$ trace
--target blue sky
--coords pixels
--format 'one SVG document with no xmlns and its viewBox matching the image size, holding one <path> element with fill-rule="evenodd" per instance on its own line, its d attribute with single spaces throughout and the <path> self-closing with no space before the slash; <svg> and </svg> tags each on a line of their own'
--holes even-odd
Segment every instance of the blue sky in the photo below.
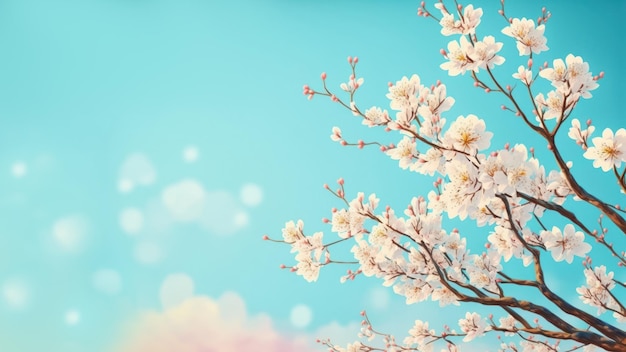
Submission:
<svg viewBox="0 0 626 352">
<path fill-rule="evenodd" d="M 396 142 L 401 138 L 363 127 L 355 117 L 325 99 L 306 100 L 301 91 L 304 83 L 319 88 L 319 73 L 327 71 L 329 84 L 335 89 L 350 76 L 346 56 L 360 56 L 359 75 L 366 79 L 358 100 L 363 105 L 386 106 L 387 82 L 416 73 L 428 84 L 441 79 L 457 102 L 447 118 L 473 113 L 485 119 L 494 136 L 492 146 L 501 146 L 506 142 L 543 146 L 537 137 L 517 132 L 523 124 L 500 110 L 501 98 L 472 88 L 469 77 L 450 77 L 438 67 L 443 60 L 438 51 L 453 39 L 440 36 L 438 23 L 416 16 L 417 1 L 299 1 L 33 0 L 0 1 L 0 283 L 3 292 L 0 308 L 0 350 L 9 351 L 63 350 L 72 351 L 110 351 L 139 312 L 164 310 L 160 293 L 168 277 L 182 287 L 174 296 L 189 294 L 189 278 L 193 283 L 193 294 L 215 298 L 232 291 L 245 303 L 247 315 L 268 314 L 277 330 L 289 335 L 313 336 L 332 323 L 354 328 L 362 309 L 367 308 L 380 326 L 402 334 L 420 314 L 434 315 L 437 305 L 409 306 L 373 278 L 341 285 L 338 278 L 346 268 L 328 269 L 314 285 L 278 268 L 281 263 L 293 264 L 289 248 L 260 241 L 264 233 L 276 238 L 287 220 L 303 219 L 309 233 L 331 229 L 319 221 L 339 204 L 321 185 L 345 178 L 348 195 L 374 192 L 386 203 L 402 210 L 412 196 L 428 192 L 432 181 L 398 168 L 396 163 L 376 150 L 343 148 L 328 139 L 332 126 L 341 126 L 347 138 Z M 582 1 L 509 1 L 506 12 L 512 16 L 537 18 L 543 4 L 554 14 L 546 28 L 549 50 L 538 61 L 563 58 L 570 53 L 584 57 L 594 74 L 606 72 L 592 99 L 579 104 L 574 117 L 594 120 L 597 129 L 624 127 L 621 104 L 626 98 L 621 80 L 626 74 L 617 28 L 626 14 L 626 1 L 604 1 L 601 6 Z M 505 22 L 496 14 L 498 1 L 486 1 L 479 33 L 491 34 L 504 43 L 505 64 L 496 71 L 507 80 L 521 63 L 513 42 L 499 32 Z M 615 202 L 621 200 L 611 179 L 592 168 L 572 142 L 566 150 L 578 176 L 598 181 L 588 186 Z M 169 214 L 163 200 L 169 191 L 171 201 L 193 213 L 200 202 L 204 207 L 203 221 L 185 220 L 188 213 Z M 290 317 L 299 304 L 309 308 L 313 318 L 293 321 Z M 461 317 L 461 310 L 450 308 L 445 315 Z M 556 278 L 567 266 L 559 265 L 552 271 Z M 454 323 L 438 315 L 433 321 Z M 205 194 L 195 203 L 187 198 Z"/>
</svg>

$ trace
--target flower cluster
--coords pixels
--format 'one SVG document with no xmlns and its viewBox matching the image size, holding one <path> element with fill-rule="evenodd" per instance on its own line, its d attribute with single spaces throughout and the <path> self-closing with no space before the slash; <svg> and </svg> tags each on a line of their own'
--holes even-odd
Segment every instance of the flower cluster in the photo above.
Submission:
<svg viewBox="0 0 626 352">
<path fill-rule="evenodd" d="M 323 265 L 320 261 L 321 255 L 324 253 L 325 247 L 322 243 L 323 232 L 318 232 L 311 236 L 305 236 L 303 233 L 303 223 L 300 219 L 297 224 L 292 221 L 287 222 L 282 232 L 284 241 L 292 246 L 291 252 L 297 252 L 295 259 L 299 262 L 296 266 L 292 268 L 297 274 L 303 276 L 308 282 L 316 281 L 319 275 L 320 268 Z M 329 255 L 326 251 L 326 260 L 329 260 Z"/>
<path fill-rule="evenodd" d="M 538 54 L 543 51 L 550 49 L 546 46 L 547 40 L 544 35 L 545 27 L 543 24 L 536 27 L 533 20 L 524 18 L 520 19 L 514 17 L 510 22 L 510 26 L 503 29 L 502 33 L 515 39 L 517 43 L 517 47 L 520 56 L 525 55 L 529 55 L 532 53 Z"/>
<path fill-rule="evenodd" d="M 598 314 L 604 313 L 607 310 L 612 311 L 615 318 L 619 323 L 626 323 L 626 309 L 616 298 L 611 291 L 615 288 L 614 272 L 606 273 L 606 266 L 602 265 L 592 269 L 589 265 L 584 271 L 586 280 L 586 284 L 576 289 L 580 295 L 580 299 L 587 304 L 598 309 Z"/>
<path fill-rule="evenodd" d="M 505 59 L 497 54 L 501 49 L 503 44 L 495 41 L 494 36 L 486 36 L 480 41 L 475 41 L 471 42 L 465 37 L 461 37 L 459 41 L 450 41 L 447 47 L 448 51 L 443 53 L 449 61 L 439 65 L 443 70 L 447 70 L 450 76 L 456 76 L 459 74 L 463 74 L 467 71 L 472 71 L 477 72 L 481 69 L 490 69 L 497 65 L 504 63 Z"/>
</svg>

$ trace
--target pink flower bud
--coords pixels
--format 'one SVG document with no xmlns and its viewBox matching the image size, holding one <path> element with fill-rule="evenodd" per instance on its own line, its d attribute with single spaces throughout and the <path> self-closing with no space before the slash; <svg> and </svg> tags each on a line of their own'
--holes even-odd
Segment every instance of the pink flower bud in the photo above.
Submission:
<svg viewBox="0 0 626 352">
<path fill-rule="evenodd" d="M 348 63 L 352 64 L 352 57 L 350 56 L 349 55 L 347 59 Z"/>
<path fill-rule="evenodd" d="M 360 140 L 358 142 L 358 148 L 361 149 L 363 148 L 365 144 L 364 141 Z"/>
<path fill-rule="evenodd" d="M 510 91 L 512 90 L 512 87 L 509 85 L 507 85 L 506 88 L 509 92 Z"/>
<path fill-rule="evenodd" d="M 344 140 L 341 140 L 340 144 L 343 146 L 346 146 L 347 144 L 348 143 Z"/>
<path fill-rule="evenodd" d="M 504 11 L 500 9 L 499 11 L 498 9 L 498 13 L 501 15 L 504 15 Z"/>
<path fill-rule="evenodd" d="M 504 110 L 506 110 L 507 109 L 505 105 L 501 105 L 501 109 Z"/>
<path fill-rule="evenodd" d="M 529 69 L 532 68 L 533 62 L 533 60 L 532 59 L 528 59 L 527 65 Z"/>
<path fill-rule="evenodd" d="M 323 186 L 325 189 L 329 189 L 329 188 L 328 184 L 324 184 Z"/>
<path fill-rule="evenodd" d="M 262 239 L 264 240 L 268 240 L 269 239 L 268 235 L 263 235 Z"/>
<path fill-rule="evenodd" d="M 420 4 L 421 7 L 425 7 L 425 3 L 423 0 Z"/>
<path fill-rule="evenodd" d="M 337 182 L 339 185 L 343 185 L 344 184 L 344 180 L 343 178 L 339 178 L 337 181 Z"/>
<path fill-rule="evenodd" d="M 592 122 L 591 118 L 590 120 L 589 118 L 586 122 L 587 126 L 590 126 Z"/>
<path fill-rule="evenodd" d="M 324 71 L 321 75 L 321 79 L 324 80 L 326 79 L 327 75 Z"/>
<path fill-rule="evenodd" d="M 358 59 L 359 61 L 358 57 L 355 56 L 353 61 L 355 64 L 358 63 Z"/>
<path fill-rule="evenodd" d="M 281 269 L 285 269 L 287 267 L 283 264 L 281 264 L 280 267 Z"/>
<path fill-rule="evenodd" d="M 447 57 L 447 52 L 442 48 L 441 50 L 440 48 L 440 53 L 442 56 Z"/>
<path fill-rule="evenodd" d="M 486 88 L 484 91 L 486 92 L 484 93 L 490 93 L 491 91 L 491 89 L 490 88 Z"/>
<path fill-rule="evenodd" d="M 322 218 L 322 222 L 324 223 L 328 223 L 331 221 L 327 218 Z"/>
<path fill-rule="evenodd" d="M 479 85 L 480 84 L 476 81 L 473 83 L 474 87 L 478 87 Z"/>
<path fill-rule="evenodd" d="M 603 78 L 605 73 L 603 72 L 605 71 L 601 71 L 598 76 L 599 78 Z"/>
<path fill-rule="evenodd" d="M 463 7 L 461 6 L 463 5 L 459 4 L 458 3 L 457 8 L 460 12 L 461 11 Z"/>
<path fill-rule="evenodd" d="M 360 314 L 361 316 L 365 316 L 366 314 L 365 310 L 361 311 Z"/>
</svg>

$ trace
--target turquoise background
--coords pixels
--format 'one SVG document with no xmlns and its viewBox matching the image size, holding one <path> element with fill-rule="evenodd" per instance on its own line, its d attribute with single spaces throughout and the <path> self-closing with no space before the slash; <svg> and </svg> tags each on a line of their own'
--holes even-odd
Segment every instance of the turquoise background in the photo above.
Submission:
<svg viewBox="0 0 626 352">
<path fill-rule="evenodd" d="M 555 166 L 540 140 L 523 129 L 522 121 L 500 110 L 503 97 L 473 88 L 468 76 L 450 77 L 438 67 L 444 60 L 439 53 L 453 37 L 441 37 L 437 22 L 417 17 L 418 1 L 343 0 L 338 1 L 226 0 L 1 0 L 0 5 L 0 286 L 19 282 L 29 295 L 20 308 L 0 301 L 0 351 L 110 351 L 123 337 L 124 328 L 140 311 L 161 309 L 158 290 L 167 274 L 185 273 L 194 279 L 196 294 L 215 298 L 230 290 L 239 293 L 250 315 L 266 312 L 280 332 L 315 337 L 318 329 L 334 321 L 344 326 L 360 321 L 359 311 L 367 308 L 377 328 L 403 335 L 415 319 L 431 320 L 431 327 L 439 329 L 444 322 L 454 327 L 467 309 L 439 309 L 437 304 L 407 305 L 388 288 L 388 297 L 381 293 L 381 282 L 369 277 L 340 285 L 339 278 L 347 267 L 325 269 L 317 283 L 310 284 L 278 267 L 295 263 L 288 247 L 261 241 L 262 234 L 279 239 L 286 220 L 304 219 L 307 234 L 324 230 L 332 238 L 330 227 L 319 220 L 343 205 L 321 187 L 343 176 L 349 199 L 359 191 L 375 193 L 399 213 L 414 195 L 427 193 L 433 180 L 403 170 L 376 149 L 344 148 L 328 139 L 332 126 L 341 126 L 347 140 L 398 142 L 400 136 L 362 126 L 350 113 L 320 96 L 309 101 L 301 94 L 304 83 L 320 89 L 319 73 L 327 72 L 329 85 L 336 92 L 350 74 L 346 56 L 359 56 L 358 75 L 366 80 L 356 99 L 364 109 L 374 104 L 387 108 L 387 83 L 417 73 L 426 85 L 441 79 L 457 102 L 446 115 L 449 121 L 471 112 L 486 120 L 488 130 L 493 131 L 492 148 L 523 142 L 535 146 L 549 170 Z M 537 18 L 543 4 L 553 13 L 546 29 L 549 51 L 541 54 L 535 62 L 549 61 L 574 53 L 588 62 L 593 73 L 606 73 L 592 99 L 582 101 L 573 115 L 582 121 L 593 118 L 597 136 L 606 127 L 624 127 L 623 103 L 626 99 L 622 21 L 626 15 L 626 1 L 512 1 L 506 3 L 509 16 Z M 229 235 L 219 235 L 197 224 L 173 224 L 157 234 L 142 233 L 140 237 L 124 234 L 119 223 L 120 212 L 127 207 L 146 208 L 170 185 L 187 178 L 199 181 L 207 191 L 225 191 L 235 199 L 234 209 L 247 214 L 249 222 Z M 499 1 L 479 1 L 474 4 L 485 8 L 478 35 L 493 35 L 504 44 L 506 63 L 495 71 L 504 82 L 515 83 L 511 75 L 527 60 L 519 57 L 513 41 L 499 32 L 506 23 L 497 13 Z M 611 176 L 593 168 L 574 144 L 564 134 L 560 140 L 568 160 L 574 160 L 576 175 L 589 181 L 589 190 L 601 193 L 611 204 L 623 200 Z M 154 183 L 125 194 L 117 189 L 123 162 L 132 153 L 141 153 L 150 160 L 156 175 Z M 51 234 L 56 220 L 77 215 L 87 223 L 83 247 L 71 253 L 58 249 Z M 575 288 L 584 282 L 578 258 L 573 265 L 561 263 L 550 268 L 548 277 L 559 282 L 565 296 L 576 300 Z M 102 268 L 118 271 L 122 283 L 118 293 L 107 295 L 93 287 L 93 274 Z M 164 257 L 154 264 L 142 264 L 133 256 L 141 237 L 159 244 Z M 308 327 L 298 328 L 289 322 L 292 307 L 306 303 L 314 315 Z M 252 183 L 263 189 L 262 203 L 249 207 L 238 198 L 242 186 Z M 485 236 L 488 229 L 453 223 L 470 237 Z M 195 163 L 186 163 L 181 156 L 187 146 L 196 146 L 200 155 Z M 80 312 L 80 321 L 73 325 L 63 320 L 68 309 Z M 26 174 L 17 178 L 12 171 L 15 165 L 25 165 Z M 593 226 L 597 214 L 588 211 L 585 218 Z"/>
</svg>

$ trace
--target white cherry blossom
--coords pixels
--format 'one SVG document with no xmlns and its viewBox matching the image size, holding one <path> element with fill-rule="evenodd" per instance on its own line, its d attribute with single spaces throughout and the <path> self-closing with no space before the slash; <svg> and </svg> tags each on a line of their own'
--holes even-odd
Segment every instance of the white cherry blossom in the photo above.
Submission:
<svg viewBox="0 0 626 352">
<path fill-rule="evenodd" d="M 579 231 L 575 231 L 573 224 L 567 224 L 562 232 L 558 227 L 554 226 L 551 231 L 541 231 L 541 237 L 546 248 L 546 249 L 550 251 L 554 260 L 558 262 L 564 260 L 568 263 L 572 263 L 573 257 L 575 255 L 580 257 L 584 257 L 586 253 L 591 250 L 591 246 L 587 243 L 584 242 L 584 234 Z"/>
<path fill-rule="evenodd" d="M 574 93 L 579 94 L 584 98 L 590 98 L 592 95 L 588 92 L 595 89 L 599 86 L 589 70 L 588 62 L 584 62 L 580 56 L 575 56 L 569 53 L 564 63 L 562 59 L 554 59 L 552 68 L 546 68 L 540 71 L 539 75 L 544 78 L 551 81 L 552 85 L 557 88 L 557 90 L 563 94 L 567 94 Z"/>
<path fill-rule="evenodd" d="M 478 69 L 477 65 L 472 60 L 470 56 L 473 50 L 472 44 L 464 37 L 461 37 L 459 42 L 455 41 L 449 41 L 447 57 L 449 61 L 440 65 L 440 69 L 447 70 L 450 76 L 456 76 L 460 74 L 464 74 L 467 70 L 474 71 Z"/>
<path fill-rule="evenodd" d="M 592 139 L 593 146 L 588 148 L 584 155 L 584 157 L 593 161 L 593 166 L 597 168 L 602 168 L 603 171 L 608 171 L 614 167 L 620 167 L 622 162 L 626 161 L 626 129 L 621 128 L 614 134 L 612 130 L 607 127 L 603 132 L 602 137 L 596 137 Z"/>
<path fill-rule="evenodd" d="M 487 327 L 485 322 L 478 313 L 473 313 L 467 312 L 465 318 L 459 320 L 459 325 L 461 329 L 466 335 L 463 339 L 464 342 L 468 342 L 481 335 L 486 331 Z"/>
<path fill-rule="evenodd" d="M 386 95 L 391 101 L 390 105 L 393 110 L 404 110 L 407 106 L 412 107 L 417 107 L 418 103 L 418 99 L 417 94 L 421 91 L 420 76 L 413 74 L 410 79 L 405 76 L 401 80 L 396 82 L 396 84 L 389 87 L 389 93 Z"/>
<path fill-rule="evenodd" d="M 373 107 L 365 111 L 365 117 L 362 122 L 363 124 L 369 126 L 367 127 L 372 127 L 385 124 L 391 120 L 389 117 L 387 110 L 383 110 L 378 107 Z"/>
<path fill-rule="evenodd" d="M 416 146 L 416 142 L 408 137 L 404 137 L 398 144 L 395 148 L 389 149 L 386 153 L 394 160 L 398 160 L 401 168 L 405 169 L 409 168 L 412 164 L 418 157 L 419 153 L 417 151 Z"/>
<path fill-rule="evenodd" d="M 457 34 L 461 34 L 465 35 L 470 34 L 474 34 L 476 28 L 479 24 L 483 12 L 481 8 L 474 9 L 473 5 L 469 5 L 464 8 L 463 15 L 460 20 L 456 20 L 455 17 L 444 8 L 441 3 L 436 3 L 435 7 L 442 11 L 442 17 L 440 21 L 441 27 L 442 25 L 441 34 L 447 36 Z"/>
<path fill-rule="evenodd" d="M 505 60 L 502 56 L 496 55 L 501 49 L 503 45 L 502 43 L 496 43 L 494 36 L 485 36 L 482 41 L 478 41 L 474 43 L 473 50 L 470 51 L 470 56 L 472 60 L 478 67 L 484 69 L 488 68 L 492 68 L 496 65 L 501 65 Z"/>
<path fill-rule="evenodd" d="M 460 116 L 453 122 L 448 130 L 445 134 L 443 140 L 445 145 L 449 146 L 457 150 L 473 154 L 477 151 L 483 150 L 489 147 L 491 138 L 494 134 L 486 131 L 486 127 L 483 120 L 472 114 L 466 116 Z"/>
<path fill-rule="evenodd" d="M 502 31 L 503 34 L 515 38 L 517 41 L 517 47 L 520 56 L 525 55 L 530 55 L 531 52 L 536 54 L 549 49 L 546 45 L 547 41 L 544 35 L 545 25 L 540 25 L 535 28 L 535 24 L 533 20 L 524 18 L 520 19 L 514 18 L 509 26 L 505 27 Z"/>
<path fill-rule="evenodd" d="M 568 136 L 575 141 L 578 145 L 585 146 L 587 143 L 587 141 L 591 135 L 595 131 L 595 127 L 590 125 L 588 128 L 583 130 L 581 127 L 580 121 L 577 119 L 572 119 L 572 127 L 569 129 Z"/>
<path fill-rule="evenodd" d="M 525 66 L 521 65 L 518 68 L 518 69 L 517 73 L 513 74 L 512 77 L 521 80 L 525 85 L 529 85 L 532 83 L 533 77 L 532 71 L 528 70 Z"/>
<path fill-rule="evenodd" d="M 285 227 L 282 231 L 284 241 L 288 243 L 294 243 L 305 236 L 302 234 L 303 225 L 303 221 L 298 219 L 297 225 L 292 221 L 286 222 Z"/>
</svg>

